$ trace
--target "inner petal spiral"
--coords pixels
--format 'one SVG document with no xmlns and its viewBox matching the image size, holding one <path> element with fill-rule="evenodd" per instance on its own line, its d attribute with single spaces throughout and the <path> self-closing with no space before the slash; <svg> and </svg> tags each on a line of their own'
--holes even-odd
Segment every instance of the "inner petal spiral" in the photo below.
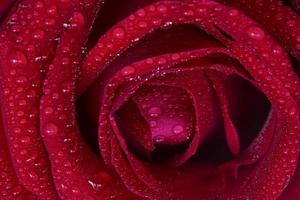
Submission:
<svg viewBox="0 0 300 200">
<path fill-rule="evenodd" d="M 138 151 L 144 150 L 152 151 L 158 148 L 164 147 L 181 146 L 187 143 L 193 135 L 194 129 L 194 120 L 195 122 L 193 103 L 188 93 L 184 90 L 179 88 L 165 86 L 143 85 L 116 113 L 116 117 L 118 125 L 128 144 Z"/>
</svg>

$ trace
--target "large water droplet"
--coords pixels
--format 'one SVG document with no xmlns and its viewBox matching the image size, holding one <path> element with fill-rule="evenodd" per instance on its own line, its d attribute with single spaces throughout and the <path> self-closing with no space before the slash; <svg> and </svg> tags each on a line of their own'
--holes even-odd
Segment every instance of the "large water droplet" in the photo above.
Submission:
<svg viewBox="0 0 300 200">
<path fill-rule="evenodd" d="M 175 125 L 173 128 L 173 133 L 178 134 L 182 133 L 183 131 L 184 130 L 182 125 Z"/>
<path fill-rule="evenodd" d="M 12 65 L 20 66 L 21 65 L 26 65 L 27 63 L 27 59 L 24 53 L 20 51 L 13 51 L 9 56 L 9 60 Z"/>
<path fill-rule="evenodd" d="M 53 109 L 52 107 L 48 107 L 44 108 L 44 113 L 47 115 L 52 114 L 54 110 Z"/>
<path fill-rule="evenodd" d="M 58 131 L 58 129 L 57 125 L 56 125 L 53 123 L 49 123 L 45 125 L 44 130 L 47 135 L 52 136 L 56 135 Z"/>
<path fill-rule="evenodd" d="M 73 15 L 71 23 L 71 27 L 74 28 L 79 28 L 83 27 L 85 23 L 85 19 L 82 13 L 78 12 L 75 12 Z"/>
<path fill-rule="evenodd" d="M 124 76 L 127 76 L 135 73 L 135 68 L 131 66 L 127 66 L 125 67 L 121 70 L 121 74 Z"/>
<path fill-rule="evenodd" d="M 256 40 L 262 40 L 264 38 L 265 34 L 263 30 L 261 28 L 257 27 L 251 27 L 247 29 L 247 33 L 249 36 L 250 37 Z"/>
<path fill-rule="evenodd" d="M 125 30 L 124 29 L 119 27 L 120 28 L 115 28 L 113 31 L 113 35 L 115 38 L 122 39 L 125 37 Z"/>
<path fill-rule="evenodd" d="M 151 107 L 148 111 L 149 115 L 152 117 L 158 117 L 161 113 L 161 109 L 158 107 Z"/>
<path fill-rule="evenodd" d="M 161 135 L 158 135 L 153 138 L 153 139 L 155 143 L 163 143 L 165 140 L 165 136 Z"/>
</svg>

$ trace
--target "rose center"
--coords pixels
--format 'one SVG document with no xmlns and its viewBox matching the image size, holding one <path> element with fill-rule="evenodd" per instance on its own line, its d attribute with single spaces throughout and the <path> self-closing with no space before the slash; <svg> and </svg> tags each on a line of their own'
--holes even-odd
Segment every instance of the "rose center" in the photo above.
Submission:
<svg viewBox="0 0 300 200">
<path fill-rule="evenodd" d="M 194 131 L 195 115 L 193 104 L 189 94 L 183 89 L 175 87 L 152 85 L 143 85 L 116 113 L 116 118 L 119 128 L 127 142 L 127 144 L 137 150 L 137 152 L 148 152 L 156 150 L 176 147 L 183 146 L 188 143 L 193 136 Z"/>
<path fill-rule="evenodd" d="M 137 93 L 133 98 L 137 104 L 139 108 L 141 113 L 147 122 L 151 131 L 152 141 L 155 145 L 159 145 L 163 144 L 168 145 L 174 145 L 182 143 L 190 139 L 193 131 L 193 111 L 192 104 L 191 100 L 189 96 L 184 90 L 177 88 L 171 87 L 151 86 L 147 87 L 147 86 L 140 89 Z"/>
</svg>

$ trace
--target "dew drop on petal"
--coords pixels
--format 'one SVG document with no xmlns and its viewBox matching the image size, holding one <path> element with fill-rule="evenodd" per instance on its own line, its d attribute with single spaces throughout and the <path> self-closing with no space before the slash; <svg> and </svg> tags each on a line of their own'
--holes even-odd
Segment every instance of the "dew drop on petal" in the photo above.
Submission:
<svg viewBox="0 0 300 200">
<path fill-rule="evenodd" d="M 67 81 L 63 83 L 62 86 L 62 92 L 65 93 L 70 93 L 68 92 L 72 91 L 73 86 L 72 82 L 68 81 Z"/>
<path fill-rule="evenodd" d="M 263 30 L 261 28 L 257 27 L 251 27 L 247 29 L 247 32 L 248 36 L 252 38 L 253 39 L 258 40 L 262 40 L 264 38 L 265 34 Z"/>
<path fill-rule="evenodd" d="M 30 139 L 31 140 L 29 136 L 25 136 L 21 138 L 21 142 L 24 144 L 26 144 L 30 143 Z"/>
<path fill-rule="evenodd" d="M 140 9 L 137 11 L 137 15 L 141 17 L 143 17 L 147 14 L 146 13 L 144 9 Z"/>
<path fill-rule="evenodd" d="M 231 16 L 234 16 L 238 15 L 238 10 L 234 9 L 231 9 L 229 12 L 230 17 Z"/>
<path fill-rule="evenodd" d="M 290 20 L 288 21 L 287 22 L 288 26 L 293 27 L 296 25 L 296 21 L 294 20 Z"/>
<path fill-rule="evenodd" d="M 150 127 L 152 127 L 152 128 L 157 126 L 157 122 L 155 121 L 150 121 Z"/>
<path fill-rule="evenodd" d="M 71 23 L 71 27 L 76 28 L 80 28 L 84 26 L 85 22 L 85 20 L 83 14 L 79 12 L 75 12 L 73 15 Z"/>
<path fill-rule="evenodd" d="M 35 8 L 39 9 L 44 7 L 44 5 L 42 1 L 37 1 L 35 4 Z"/>
<path fill-rule="evenodd" d="M 14 69 L 10 70 L 10 75 L 16 75 L 16 71 L 17 70 Z"/>
<path fill-rule="evenodd" d="M 125 37 L 125 30 L 123 28 L 119 27 L 117 29 L 116 27 L 113 31 L 113 35 L 115 38 L 122 39 Z"/>
<path fill-rule="evenodd" d="M 49 123 L 45 125 L 44 130 L 47 135 L 52 136 L 56 135 L 58 131 L 58 129 L 57 125 L 56 125 L 53 123 Z"/>
<path fill-rule="evenodd" d="M 53 109 L 52 107 L 45 107 L 47 108 L 43 108 L 45 109 L 43 110 L 46 115 L 52 114 L 54 110 Z"/>
<path fill-rule="evenodd" d="M 142 21 L 138 23 L 138 26 L 141 28 L 145 28 L 149 25 L 144 21 Z"/>
<path fill-rule="evenodd" d="M 21 84 L 27 82 L 28 79 L 24 76 L 21 76 L 16 78 L 16 82 Z"/>
<path fill-rule="evenodd" d="M 161 115 L 161 109 L 158 107 L 152 107 L 148 110 L 148 114 L 152 117 L 157 117 Z"/>
<path fill-rule="evenodd" d="M 158 135 L 153 138 L 153 139 L 155 143 L 163 143 L 165 140 L 165 136 L 161 135 Z"/>
<path fill-rule="evenodd" d="M 53 6 L 50 6 L 47 10 L 47 12 L 48 14 L 53 16 L 54 15 L 57 13 L 57 8 L 54 4 Z"/>
<path fill-rule="evenodd" d="M 25 55 L 25 54 L 20 51 L 13 51 L 9 56 L 9 60 L 12 65 L 16 65 L 17 66 L 22 65 L 26 65 L 27 63 L 27 59 Z"/>
<path fill-rule="evenodd" d="M 175 125 L 173 128 L 173 133 L 175 134 L 179 134 L 183 132 L 183 130 L 184 130 L 182 125 Z"/>
<path fill-rule="evenodd" d="M 166 6 L 161 4 L 162 5 L 158 5 L 157 8 L 158 11 L 164 13 L 167 11 L 167 7 Z"/>
<path fill-rule="evenodd" d="M 132 66 L 128 66 L 124 67 L 121 71 L 121 73 L 123 76 L 127 76 L 135 73 L 135 68 Z"/>
<path fill-rule="evenodd" d="M 44 38 L 45 34 L 46 33 L 42 30 L 38 29 L 39 30 L 35 30 L 32 35 L 33 38 L 39 40 Z"/>
<path fill-rule="evenodd" d="M 45 25 L 47 26 L 51 26 L 55 25 L 56 22 L 55 19 L 49 18 L 48 17 L 45 21 Z"/>
</svg>

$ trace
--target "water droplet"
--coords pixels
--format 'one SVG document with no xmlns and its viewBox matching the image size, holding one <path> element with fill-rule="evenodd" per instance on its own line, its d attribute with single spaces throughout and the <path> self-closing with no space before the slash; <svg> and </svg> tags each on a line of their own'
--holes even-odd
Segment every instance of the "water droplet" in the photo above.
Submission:
<svg viewBox="0 0 300 200">
<path fill-rule="evenodd" d="M 47 115 L 52 114 L 54 110 L 53 109 L 52 107 L 48 107 L 44 108 L 44 113 Z"/>
<path fill-rule="evenodd" d="M 27 79 L 25 76 L 21 76 L 17 78 L 16 81 L 18 83 L 24 83 L 28 80 Z"/>
<path fill-rule="evenodd" d="M 66 65 L 70 64 L 70 59 L 67 57 L 62 58 L 62 62 L 61 60 L 62 65 Z"/>
<path fill-rule="evenodd" d="M 4 88 L 4 94 L 7 95 L 10 93 L 10 92 L 9 88 Z"/>
<path fill-rule="evenodd" d="M 182 125 L 177 125 L 173 127 L 173 133 L 178 134 L 182 133 L 183 131 L 184 130 Z"/>
<path fill-rule="evenodd" d="M 75 12 L 73 15 L 71 23 L 71 27 L 74 28 L 79 28 L 83 27 L 85 23 L 85 19 L 82 13 L 78 12 Z"/>
<path fill-rule="evenodd" d="M 173 53 L 171 57 L 172 59 L 173 60 L 178 60 L 180 57 L 180 55 L 176 53 L 174 55 Z"/>
<path fill-rule="evenodd" d="M 296 25 L 296 21 L 294 20 L 290 20 L 288 21 L 287 22 L 288 26 L 293 27 Z"/>
<path fill-rule="evenodd" d="M 16 75 L 16 71 L 17 70 L 14 69 L 10 70 L 10 75 Z"/>
<path fill-rule="evenodd" d="M 113 35 L 115 38 L 122 39 L 125 37 L 125 30 L 124 29 L 119 27 L 120 28 L 115 28 L 113 31 Z"/>
<path fill-rule="evenodd" d="M 21 138 L 21 142 L 24 144 L 29 144 L 31 139 L 30 138 L 29 136 L 25 136 Z"/>
<path fill-rule="evenodd" d="M 35 172 L 31 172 L 27 174 L 29 175 L 29 177 L 34 180 L 38 180 L 38 176 Z"/>
<path fill-rule="evenodd" d="M 234 16 L 238 15 L 238 10 L 234 9 L 231 9 L 229 12 L 230 17 L 231 16 Z"/>
<path fill-rule="evenodd" d="M 152 117 L 158 117 L 161 113 L 161 109 L 158 107 L 151 107 L 148 111 L 149 115 Z"/>
<path fill-rule="evenodd" d="M 20 116 L 24 116 L 24 111 L 18 111 L 17 114 L 17 116 L 22 117 Z"/>
<path fill-rule="evenodd" d="M 28 45 L 26 49 L 28 52 L 32 52 L 35 51 L 35 46 L 31 44 L 29 45 Z"/>
<path fill-rule="evenodd" d="M 52 136 L 56 135 L 58 131 L 58 127 L 53 123 L 49 123 L 45 125 L 44 130 L 47 135 Z"/>
<path fill-rule="evenodd" d="M 157 8 L 158 11 L 164 13 L 167 11 L 167 7 L 164 5 L 158 5 Z"/>
<path fill-rule="evenodd" d="M 148 26 L 146 22 L 142 21 L 138 23 L 138 26 L 141 28 L 146 28 Z"/>
<path fill-rule="evenodd" d="M 153 139 L 155 143 L 161 143 L 165 141 L 165 136 L 161 135 L 158 135 L 153 138 Z"/>
<path fill-rule="evenodd" d="M 57 8 L 54 4 L 53 6 L 51 6 L 47 9 L 47 13 L 52 16 L 56 14 L 57 10 Z"/>
<path fill-rule="evenodd" d="M 26 100 L 20 100 L 18 104 L 21 106 L 23 106 L 27 104 Z"/>
<path fill-rule="evenodd" d="M 48 17 L 45 21 L 45 25 L 47 26 L 51 26 L 55 25 L 56 22 L 55 19 L 49 18 Z"/>
<path fill-rule="evenodd" d="M 150 121 L 150 127 L 152 127 L 152 128 L 157 126 L 157 122 L 155 121 Z"/>
<path fill-rule="evenodd" d="M 191 10 L 188 10 L 183 13 L 185 16 L 193 16 L 194 14 L 195 13 Z"/>
<path fill-rule="evenodd" d="M 9 56 L 9 60 L 12 65 L 16 65 L 17 66 L 22 65 L 26 65 L 27 63 L 27 59 L 25 55 L 25 54 L 20 51 L 13 51 Z"/>
<path fill-rule="evenodd" d="M 135 68 L 131 66 L 127 66 L 125 67 L 121 70 L 121 74 L 124 76 L 127 76 L 135 73 Z"/>
<path fill-rule="evenodd" d="M 137 15 L 141 17 L 144 17 L 146 13 L 144 9 L 140 9 L 137 11 Z"/>
<path fill-rule="evenodd" d="M 72 82 L 68 81 L 67 81 L 63 83 L 62 86 L 62 92 L 65 93 L 70 93 L 68 92 L 72 91 L 73 86 Z"/>
<path fill-rule="evenodd" d="M 147 63 L 145 64 L 152 64 L 153 63 L 153 59 L 151 58 L 147 58 L 145 62 Z"/>
<path fill-rule="evenodd" d="M 39 9 L 44 7 L 44 6 L 43 2 L 39 1 L 38 0 L 35 4 L 35 8 Z"/>
<path fill-rule="evenodd" d="M 45 34 L 46 33 L 42 30 L 38 29 L 39 30 L 35 30 L 33 33 L 32 37 L 35 39 L 39 40 L 44 38 Z"/>
<path fill-rule="evenodd" d="M 272 50 L 273 54 L 278 55 L 280 55 L 282 52 L 281 48 L 277 47 L 276 47 Z"/>
<path fill-rule="evenodd" d="M 162 65 L 167 63 L 167 59 L 165 58 L 159 58 L 157 62 L 158 64 Z"/>
<path fill-rule="evenodd" d="M 247 29 L 247 33 L 249 36 L 250 37 L 256 40 L 262 40 L 264 38 L 265 34 L 263 30 L 261 28 L 257 27 L 251 27 Z"/>
<path fill-rule="evenodd" d="M 15 25 L 11 26 L 11 28 L 12 32 L 17 33 L 21 31 L 21 26 L 17 25 Z"/>
</svg>

